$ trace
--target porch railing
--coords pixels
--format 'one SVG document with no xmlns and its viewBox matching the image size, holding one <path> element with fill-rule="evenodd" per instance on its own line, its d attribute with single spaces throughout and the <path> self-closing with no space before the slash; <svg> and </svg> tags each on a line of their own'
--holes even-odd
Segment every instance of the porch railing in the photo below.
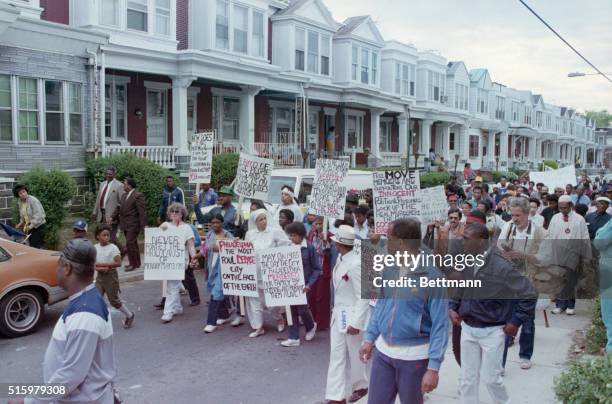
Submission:
<svg viewBox="0 0 612 404">
<path fill-rule="evenodd" d="M 255 150 L 259 157 L 273 159 L 276 167 L 302 167 L 302 156 L 299 145 L 295 144 L 275 143 L 254 143 Z"/>
<path fill-rule="evenodd" d="M 166 168 L 175 168 L 175 156 L 178 148 L 174 146 L 123 146 L 114 145 L 110 146 L 106 146 L 106 150 L 108 155 L 132 153 L 139 157 L 144 158 L 160 165 Z"/>
<path fill-rule="evenodd" d="M 215 154 L 226 153 L 240 153 L 242 147 L 241 147 L 240 143 L 236 142 L 233 142 L 226 141 L 222 142 L 215 142 L 213 149 L 213 153 Z"/>
</svg>

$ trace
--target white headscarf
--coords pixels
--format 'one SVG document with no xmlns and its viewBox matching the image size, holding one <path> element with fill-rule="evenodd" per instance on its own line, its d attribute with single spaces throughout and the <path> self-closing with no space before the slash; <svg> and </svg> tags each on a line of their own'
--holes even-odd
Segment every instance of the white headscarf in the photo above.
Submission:
<svg viewBox="0 0 612 404">
<path fill-rule="evenodd" d="M 266 229 L 268 229 L 272 226 L 274 225 L 272 216 L 270 214 L 267 209 L 258 209 L 250 214 L 249 222 L 249 226 L 248 229 L 250 230 L 257 231 L 258 229 L 256 222 L 259 217 L 263 215 L 265 215 L 267 220 L 267 225 Z"/>
</svg>

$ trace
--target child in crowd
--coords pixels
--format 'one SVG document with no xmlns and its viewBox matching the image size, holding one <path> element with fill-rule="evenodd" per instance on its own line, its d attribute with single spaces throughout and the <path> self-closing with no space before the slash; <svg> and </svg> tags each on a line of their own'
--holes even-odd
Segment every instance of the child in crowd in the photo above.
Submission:
<svg viewBox="0 0 612 404">
<path fill-rule="evenodd" d="M 111 227 L 104 224 L 97 227 L 95 237 L 98 242 L 95 247 L 97 254 L 95 268 L 98 273 L 95 284 L 102 296 L 106 294 L 110 303 L 114 308 L 119 310 L 125 317 L 123 321 L 123 326 L 126 330 L 131 327 L 135 317 L 135 313 L 131 312 L 122 302 L 119 296 L 120 291 L 118 275 L 116 268 L 121 267 L 121 255 L 118 247 L 114 244 L 110 243 L 111 233 Z"/>
<path fill-rule="evenodd" d="M 294 222 L 286 226 L 285 230 L 288 237 L 293 245 L 301 246 L 301 251 L 304 274 L 305 284 L 304 293 L 307 294 L 316 282 L 321 273 L 320 259 L 317 256 L 315 248 L 305 242 L 306 233 L 305 226 L 300 222 Z M 299 330 L 300 324 L 298 317 L 301 317 L 302 321 L 306 328 L 305 341 L 311 341 L 314 337 L 317 329 L 317 325 L 313 320 L 307 305 L 290 306 L 293 323 L 289 328 L 289 338 L 281 343 L 282 346 L 288 347 L 299 346 L 300 342 Z"/>
</svg>

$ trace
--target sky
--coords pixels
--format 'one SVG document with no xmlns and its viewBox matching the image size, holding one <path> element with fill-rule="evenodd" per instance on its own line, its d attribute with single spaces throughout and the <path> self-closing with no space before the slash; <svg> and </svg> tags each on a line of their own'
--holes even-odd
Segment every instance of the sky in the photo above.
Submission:
<svg viewBox="0 0 612 404">
<path fill-rule="evenodd" d="M 596 73 L 593 69 L 558 38 L 517 0 L 323 0 L 339 23 L 352 16 L 371 15 L 386 41 L 393 39 L 413 44 L 420 50 L 435 50 L 449 61 L 463 61 L 468 69 L 487 68 L 493 81 L 520 90 L 530 90 L 535 94 L 542 94 L 545 102 L 575 108 L 580 111 L 606 109 L 612 113 L 612 84 L 602 76 L 566 77 L 569 72 Z M 526 0 L 527 4 L 533 9 L 592 63 L 612 79 L 612 0 Z"/>
</svg>

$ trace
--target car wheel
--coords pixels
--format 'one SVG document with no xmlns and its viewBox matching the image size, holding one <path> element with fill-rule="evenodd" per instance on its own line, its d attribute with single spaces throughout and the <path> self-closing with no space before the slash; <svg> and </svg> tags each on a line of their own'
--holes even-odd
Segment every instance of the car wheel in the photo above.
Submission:
<svg viewBox="0 0 612 404">
<path fill-rule="evenodd" d="M 32 289 L 21 289 L 10 292 L 0 302 L 0 333 L 11 338 L 25 335 L 33 331 L 42 319 L 44 311 L 44 303 L 40 293 Z"/>
</svg>

